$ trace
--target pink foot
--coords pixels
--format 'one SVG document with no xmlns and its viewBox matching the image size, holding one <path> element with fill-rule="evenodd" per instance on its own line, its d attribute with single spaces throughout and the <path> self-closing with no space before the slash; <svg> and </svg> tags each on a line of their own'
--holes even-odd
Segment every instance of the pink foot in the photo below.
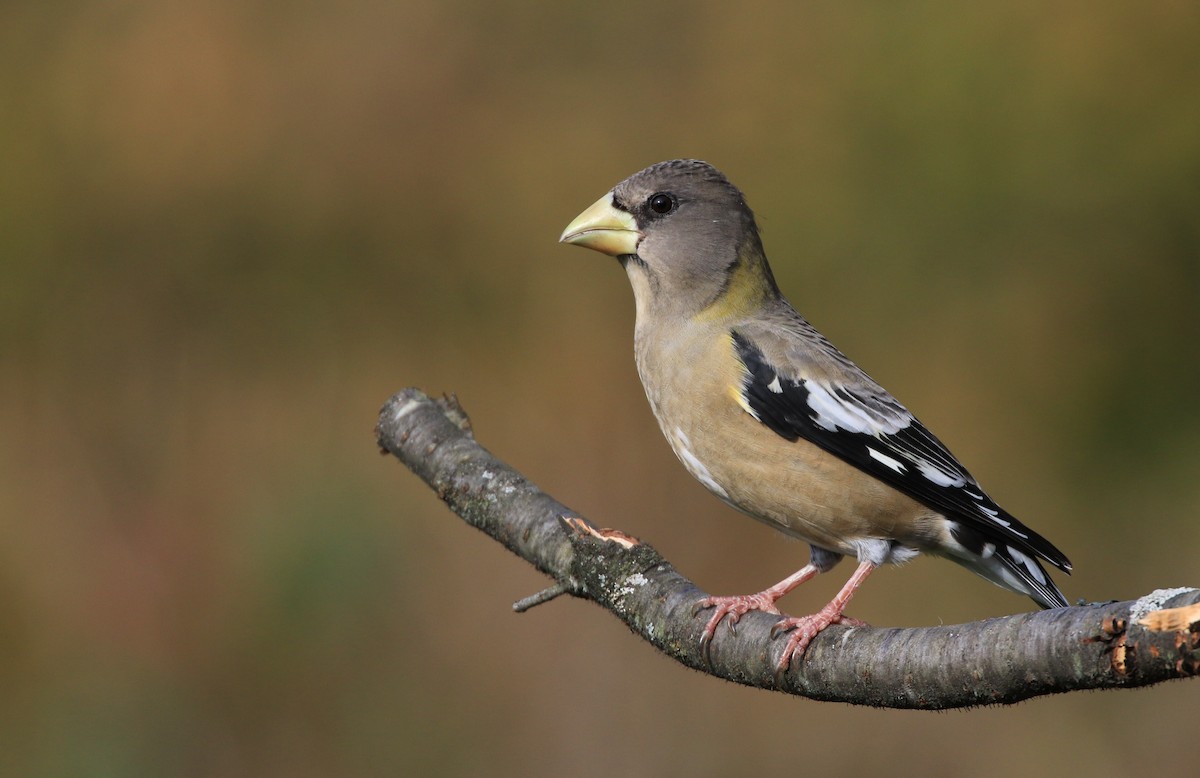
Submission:
<svg viewBox="0 0 1200 778">
<path fill-rule="evenodd" d="M 701 599 L 694 608 L 694 614 L 709 607 L 715 609 L 701 635 L 701 646 L 707 656 L 707 649 L 720 623 L 725 617 L 730 616 L 727 624 L 731 633 L 735 632 L 735 625 L 745 613 L 755 610 L 773 614 L 781 615 L 775 604 L 777 597 L 772 597 L 769 590 L 752 595 L 712 596 Z"/>
<path fill-rule="evenodd" d="M 790 634 L 776 667 L 776 675 L 780 676 L 786 672 L 790 665 L 793 656 L 802 656 L 810 643 L 819 633 L 832 624 L 838 624 L 856 627 L 864 627 L 869 626 L 866 622 L 840 614 L 836 603 L 831 603 L 813 615 L 801 617 L 788 617 L 781 620 L 771 628 L 771 637 L 775 638 L 784 633 Z"/>
<path fill-rule="evenodd" d="M 819 573 L 819 568 L 812 562 L 782 581 L 757 594 L 730 596 L 711 596 L 701 599 L 693 609 L 693 616 L 708 608 L 715 608 L 701 635 L 700 646 L 702 655 L 706 663 L 711 667 L 709 648 L 720 623 L 726 616 L 730 617 L 727 623 L 731 633 L 735 632 L 735 625 L 745 613 L 755 610 L 776 615 L 782 615 L 775 604 L 778 600 L 796 587 Z"/>
<path fill-rule="evenodd" d="M 863 560 L 833 600 L 815 614 L 798 618 L 785 616 L 773 626 L 770 633 L 772 640 L 785 632 L 791 633 L 776 668 L 777 681 L 787 670 L 794 655 L 803 655 L 812 639 L 831 624 L 840 624 L 857 627 L 869 626 L 864 622 L 841 614 L 855 592 L 877 566 L 873 562 Z M 821 571 L 811 562 L 803 568 L 779 583 L 757 594 L 719 597 L 706 597 L 697 602 L 692 616 L 707 608 L 716 608 L 701 634 L 700 646 L 703 659 L 711 667 L 709 648 L 721 620 L 729 616 L 728 626 L 731 632 L 742 615 L 753 610 L 782 615 L 775 604 L 778 599 Z"/>
</svg>

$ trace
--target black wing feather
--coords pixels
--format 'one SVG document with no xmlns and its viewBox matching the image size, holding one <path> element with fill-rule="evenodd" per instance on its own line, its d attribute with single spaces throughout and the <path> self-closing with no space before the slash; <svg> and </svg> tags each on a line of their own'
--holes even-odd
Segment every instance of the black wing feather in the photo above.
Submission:
<svg viewBox="0 0 1200 778">
<path fill-rule="evenodd" d="M 988 497 L 965 468 L 930 431 L 890 396 L 861 395 L 844 386 L 828 387 L 828 391 L 848 409 L 865 413 L 878 412 L 881 418 L 904 419 L 903 425 L 874 435 L 833 425 L 810 406 L 811 385 L 807 381 L 784 378 L 766 359 L 760 349 L 741 333 L 731 332 L 738 355 L 747 371 L 742 394 L 758 420 L 786 439 L 793 441 L 803 438 L 963 525 L 955 537 L 974 553 L 982 553 L 984 542 L 1007 544 L 1034 555 L 1069 573 L 1071 562 L 1053 544 L 1017 520 Z"/>
</svg>

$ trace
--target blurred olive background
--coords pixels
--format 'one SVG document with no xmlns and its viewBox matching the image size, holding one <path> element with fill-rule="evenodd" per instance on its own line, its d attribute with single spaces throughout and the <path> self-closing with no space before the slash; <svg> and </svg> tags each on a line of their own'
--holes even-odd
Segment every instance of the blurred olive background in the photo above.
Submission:
<svg viewBox="0 0 1200 778">
<path fill-rule="evenodd" d="M 663 158 L 700 156 L 722 167 L 756 207 L 780 285 L 803 313 L 927 421 L 1001 502 L 1067 551 L 1078 573 L 1061 581 L 1070 598 L 1132 598 L 1163 586 L 1200 585 L 1200 410 L 1200 8 L 1193 3 L 829 4 L 628 3 L 166 2 L 6 3 L 0 13 L 0 745 L 5 775 L 695 775 L 895 772 L 992 775 L 1194 769 L 1197 684 L 1037 700 L 1014 708 L 938 715 L 858 709 L 749 690 L 689 672 L 658 655 L 599 608 L 563 599 L 517 617 L 509 604 L 546 584 L 539 574 L 454 518 L 416 478 L 376 450 L 371 427 L 382 401 L 405 385 L 458 393 L 482 443 L 591 520 L 643 537 L 709 592 L 754 592 L 796 569 L 808 552 L 713 500 L 675 461 L 649 414 L 631 359 L 632 295 L 615 261 L 555 242 L 564 224 L 624 176 Z M 882 571 L 857 598 L 851 612 L 880 626 L 955 623 L 1033 607 L 941 560 Z M 793 613 L 817 608 L 851 572 L 845 565 L 784 602 Z"/>
</svg>

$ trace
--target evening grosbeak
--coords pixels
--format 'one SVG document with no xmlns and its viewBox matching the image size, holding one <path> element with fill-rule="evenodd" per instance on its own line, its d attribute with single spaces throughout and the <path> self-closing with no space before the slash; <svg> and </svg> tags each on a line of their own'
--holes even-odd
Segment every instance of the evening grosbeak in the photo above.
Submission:
<svg viewBox="0 0 1200 778">
<path fill-rule="evenodd" d="M 1060 550 L 997 505 L 944 445 L 907 409 L 813 328 L 781 295 L 764 254 L 755 219 L 741 192 L 711 165 L 694 159 L 658 163 L 627 178 L 570 223 L 560 240 L 616 257 L 629 276 L 636 302 L 635 352 L 637 368 L 651 407 L 670 445 L 689 473 L 729 505 L 811 545 L 811 561 L 793 575 L 755 595 L 703 598 L 696 609 L 714 609 L 701 637 L 706 648 L 723 618 L 732 626 L 748 610 L 780 614 L 775 602 L 801 583 L 832 568 L 844 556 L 856 557 L 859 567 L 831 602 L 812 616 L 780 618 L 771 635 L 791 633 L 777 666 L 781 672 L 829 624 L 862 624 L 843 615 L 844 608 L 862 582 L 878 565 L 908 561 L 923 552 L 945 557 L 1000 586 L 1028 596 L 1043 608 L 1064 607 L 1068 602 L 1038 560 L 1070 573 L 1071 563 Z"/>
</svg>

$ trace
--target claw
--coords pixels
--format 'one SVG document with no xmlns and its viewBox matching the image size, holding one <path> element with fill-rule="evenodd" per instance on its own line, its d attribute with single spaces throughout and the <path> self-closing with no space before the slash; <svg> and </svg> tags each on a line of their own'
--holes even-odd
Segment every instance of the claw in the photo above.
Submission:
<svg viewBox="0 0 1200 778">
<path fill-rule="evenodd" d="M 722 621 L 727 614 L 723 611 L 719 609 L 708 621 L 702 633 L 701 642 L 701 647 L 705 654 L 707 662 L 711 669 L 711 661 L 710 652 L 711 644 Z M 729 627 L 732 634 L 736 634 L 732 625 L 737 620 L 734 615 L 730 615 Z"/>
<path fill-rule="evenodd" d="M 699 643 L 700 653 L 706 667 L 709 671 L 713 670 L 710 651 L 711 641 L 711 637 L 706 630 L 702 635 Z"/>
</svg>

